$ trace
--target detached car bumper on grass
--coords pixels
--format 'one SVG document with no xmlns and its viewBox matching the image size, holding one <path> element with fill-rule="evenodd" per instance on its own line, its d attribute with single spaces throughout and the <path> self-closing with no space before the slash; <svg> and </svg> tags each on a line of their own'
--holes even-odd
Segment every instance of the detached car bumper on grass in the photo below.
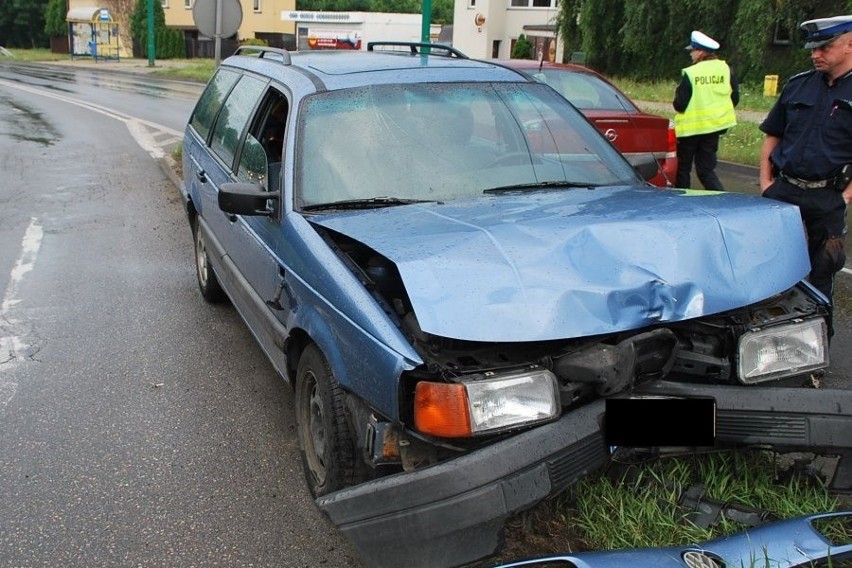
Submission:
<svg viewBox="0 0 852 568">
<path fill-rule="evenodd" d="M 614 550 L 558 555 L 509 563 L 494 568 L 533 568 L 537 567 L 588 568 L 652 567 L 657 568 L 746 568 L 751 567 L 774 568 L 848 567 L 852 556 L 852 511 L 841 512 L 815 514 L 769 523 L 738 533 L 696 544 L 655 548 Z"/>
</svg>

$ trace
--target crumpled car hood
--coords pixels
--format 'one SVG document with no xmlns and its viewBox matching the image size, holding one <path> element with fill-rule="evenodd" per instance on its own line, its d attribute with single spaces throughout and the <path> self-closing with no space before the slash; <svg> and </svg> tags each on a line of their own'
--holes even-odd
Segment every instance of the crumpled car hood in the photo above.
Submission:
<svg viewBox="0 0 852 568">
<path fill-rule="evenodd" d="M 311 217 L 311 221 L 360 241 L 396 263 L 421 328 L 428 333 L 456 339 L 492 342 L 520 342 L 580 337 L 628 330 L 666 322 L 681 321 L 754 303 L 791 287 L 809 272 L 809 260 L 798 208 L 769 199 L 733 193 L 618 187 L 484 197 L 477 199 L 342 212 Z"/>
</svg>

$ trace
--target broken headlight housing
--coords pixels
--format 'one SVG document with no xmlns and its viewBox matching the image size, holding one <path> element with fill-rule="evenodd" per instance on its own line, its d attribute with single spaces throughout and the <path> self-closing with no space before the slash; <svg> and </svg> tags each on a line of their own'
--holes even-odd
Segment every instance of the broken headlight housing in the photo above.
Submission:
<svg viewBox="0 0 852 568">
<path fill-rule="evenodd" d="M 826 367 L 828 363 L 828 337 L 826 321 L 820 318 L 753 330 L 742 335 L 739 341 L 738 379 L 745 384 L 753 384 L 805 373 Z"/>
</svg>

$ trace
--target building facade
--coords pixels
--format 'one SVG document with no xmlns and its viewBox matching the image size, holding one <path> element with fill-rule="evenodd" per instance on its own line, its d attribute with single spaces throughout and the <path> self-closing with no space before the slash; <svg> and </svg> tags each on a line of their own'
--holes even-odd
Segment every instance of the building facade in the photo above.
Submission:
<svg viewBox="0 0 852 568">
<path fill-rule="evenodd" d="M 471 57 L 480 58 L 509 58 L 516 41 L 522 34 L 534 44 L 533 57 L 553 61 L 561 61 L 563 48 L 557 34 L 556 20 L 558 13 L 558 0 L 455 0 L 453 28 L 453 46 Z"/>
<path fill-rule="evenodd" d="M 420 41 L 420 14 L 384 14 L 357 12 L 308 12 L 296 10 L 296 0 L 241 0 L 242 19 L 237 32 L 223 49 L 223 53 L 233 49 L 238 41 L 253 39 L 264 40 L 269 46 L 296 49 L 323 47 L 349 48 L 360 40 L 358 47 L 364 49 L 368 40 Z M 558 0 L 455 0 L 454 15 L 452 30 L 452 45 L 469 56 L 477 58 L 509 58 L 515 43 L 522 33 L 534 44 L 534 56 L 553 61 L 562 60 L 562 45 L 557 36 L 556 19 L 558 12 Z M 154 0 L 162 3 L 167 27 L 183 30 L 186 40 L 188 57 L 212 57 L 214 39 L 199 33 L 193 16 L 194 0 Z M 118 41 L 121 58 L 131 57 L 133 44 L 130 34 L 130 18 L 137 0 L 68 0 L 70 10 L 79 8 L 94 14 L 100 9 L 108 9 L 118 26 L 120 37 Z M 437 41 L 440 27 L 431 26 L 432 41 Z M 205 1 L 204 6 L 215 6 L 214 2 Z"/>
</svg>

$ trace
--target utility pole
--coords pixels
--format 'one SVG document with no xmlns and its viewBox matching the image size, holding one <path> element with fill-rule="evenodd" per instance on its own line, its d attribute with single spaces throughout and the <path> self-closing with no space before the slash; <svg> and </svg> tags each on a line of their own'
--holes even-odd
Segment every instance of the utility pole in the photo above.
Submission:
<svg viewBox="0 0 852 568">
<path fill-rule="evenodd" d="M 421 34 L 421 43 L 430 43 L 431 39 L 431 0 L 422 0 L 422 11 Z M 424 49 L 423 53 L 429 53 L 431 50 Z"/>
<path fill-rule="evenodd" d="M 215 17 L 214 52 L 215 65 L 218 69 L 221 59 L 221 54 L 222 28 L 223 6 L 222 0 L 216 0 Z"/>
</svg>

